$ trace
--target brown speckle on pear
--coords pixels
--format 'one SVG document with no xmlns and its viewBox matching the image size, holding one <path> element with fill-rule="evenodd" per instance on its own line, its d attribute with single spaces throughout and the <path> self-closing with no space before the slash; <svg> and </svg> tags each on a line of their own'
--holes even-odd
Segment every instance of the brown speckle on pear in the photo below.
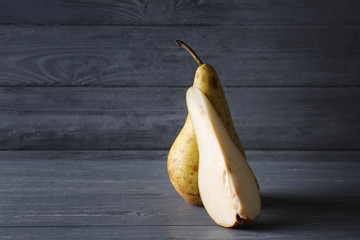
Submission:
<svg viewBox="0 0 360 240">
<path fill-rule="evenodd" d="M 218 89 L 218 82 L 216 78 L 214 77 L 212 77 L 210 83 L 212 87 L 216 89 L 217 87 Z"/>
</svg>

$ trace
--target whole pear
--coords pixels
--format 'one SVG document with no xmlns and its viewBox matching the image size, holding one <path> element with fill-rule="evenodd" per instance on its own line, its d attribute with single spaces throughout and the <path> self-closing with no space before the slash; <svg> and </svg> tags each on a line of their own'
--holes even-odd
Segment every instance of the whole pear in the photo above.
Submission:
<svg viewBox="0 0 360 240">
<path fill-rule="evenodd" d="M 172 184 L 176 190 L 184 199 L 193 204 L 202 205 L 198 184 L 199 152 L 195 132 L 189 116 L 188 114 L 184 126 L 175 140 L 169 152 L 168 156 L 167 165 L 169 177 Z M 245 153 L 241 143 L 236 133 L 224 92 L 218 76 L 215 70 L 211 65 L 205 64 L 202 61 L 190 47 L 177 39 L 176 43 L 188 51 L 193 57 L 199 65 L 196 71 L 193 85 L 201 90 L 210 101 L 217 113 L 235 145 L 245 158 Z"/>
</svg>

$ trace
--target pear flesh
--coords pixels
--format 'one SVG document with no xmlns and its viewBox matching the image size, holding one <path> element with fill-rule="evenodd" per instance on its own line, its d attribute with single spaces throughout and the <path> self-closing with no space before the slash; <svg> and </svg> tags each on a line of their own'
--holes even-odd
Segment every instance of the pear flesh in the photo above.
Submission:
<svg viewBox="0 0 360 240">
<path fill-rule="evenodd" d="M 188 109 L 195 132 L 199 151 L 199 163 L 198 182 L 201 199 L 205 208 L 212 219 L 219 225 L 226 227 L 231 227 L 244 224 L 255 220 L 259 217 L 261 210 L 261 200 L 257 181 L 253 173 L 244 156 L 235 145 L 216 111 L 210 102 L 200 89 L 191 86 L 186 93 L 186 100 Z"/>
</svg>

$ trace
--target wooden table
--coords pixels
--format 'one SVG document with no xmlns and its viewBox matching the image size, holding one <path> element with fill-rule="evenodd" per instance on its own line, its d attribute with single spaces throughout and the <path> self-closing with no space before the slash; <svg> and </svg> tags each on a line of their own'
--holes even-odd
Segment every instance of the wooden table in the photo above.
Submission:
<svg viewBox="0 0 360 240">
<path fill-rule="evenodd" d="M 303 151 L 248 151 L 248 160 L 258 179 L 261 189 L 263 210 L 260 219 L 253 223 L 236 229 L 227 229 L 216 225 L 207 214 L 204 208 L 187 203 L 175 192 L 167 176 L 166 163 L 167 151 L 143 151 L 0 151 L 0 236 L 4 239 L 188 239 L 250 239 L 360 239 L 360 173 L 359 152 Z"/>
</svg>

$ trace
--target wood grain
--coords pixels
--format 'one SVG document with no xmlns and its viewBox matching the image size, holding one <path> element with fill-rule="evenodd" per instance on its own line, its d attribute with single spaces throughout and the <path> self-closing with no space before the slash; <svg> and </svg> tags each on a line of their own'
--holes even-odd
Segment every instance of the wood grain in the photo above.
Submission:
<svg viewBox="0 0 360 240">
<path fill-rule="evenodd" d="M 188 86 L 192 84 L 197 64 L 186 51 L 175 45 L 174 40 L 179 38 L 191 45 L 206 63 L 213 65 L 217 71 L 224 86 L 239 87 L 260 86 L 267 87 L 327 87 L 360 86 L 360 27 L 202 27 L 192 27 L 160 26 L 156 27 L 72 26 L 0 26 L 0 86 L 148 86 Z"/>
<path fill-rule="evenodd" d="M 359 203 L 360 170 L 359 151 L 247 151 L 248 160 L 258 179 L 261 191 L 263 207 L 261 218 L 252 224 L 243 228 L 231 230 L 216 226 L 202 207 L 197 207 L 187 203 L 176 193 L 169 182 L 166 167 L 166 151 L 0 151 L 0 234 L 12 238 L 47 238 L 70 237 L 94 238 L 119 237 L 122 233 L 124 238 L 144 238 L 148 236 L 162 238 L 192 238 L 196 237 L 211 238 L 222 236 L 226 239 L 238 237 L 247 238 L 251 237 L 256 238 L 285 239 L 308 236 L 304 239 L 328 239 L 335 236 L 354 239 L 360 235 L 358 227 L 360 223 L 358 216 L 360 212 Z"/>
<path fill-rule="evenodd" d="M 322 25 L 326 24 L 339 25 L 360 24 L 360 19 L 358 14 L 360 10 L 360 4 L 355 0 L 335 1 L 337 0 L 321 1 L 304 0 L 258 1 L 245 0 L 239 1 L 223 1 L 219 0 L 195 1 L 184 0 L 156 1 L 128 0 L 124 1 L 98 0 L 83 0 L 73 1 L 55 0 L 51 1 L 41 0 L 30 1 L 22 0 L 15 1 L 3 0 L 0 6 L 0 23 L 33 24 L 57 24 L 112 25 L 227 25 L 281 25 L 285 24 L 292 25 Z"/>
<path fill-rule="evenodd" d="M 8 239 L 28 239 L 28 237 L 50 239 L 87 239 L 92 240 L 107 239 L 157 239 L 161 240 L 166 239 L 222 239 L 226 240 L 241 239 L 285 239 L 305 240 L 334 239 L 346 239 L 357 240 L 360 236 L 359 231 L 352 225 L 342 225 L 338 228 L 333 226 L 331 227 L 324 225 L 315 225 L 306 229 L 301 229 L 301 226 L 287 226 L 283 227 L 263 226 L 246 227 L 245 229 L 227 229 L 215 226 L 141 226 L 140 231 L 138 226 L 113 226 L 99 227 L 95 226 L 79 227 L 22 227 L 0 229 L 0 234 Z"/>
<path fill-rule="evenodd" d="M 61 87 L 12 88 L 0 88 L 0 149 L 168 149 L 171 145 L 184 123 L 187 113 L 185 101 L 186 88 L 91 88 Z M 349 149 L 360 149 L 360 130 L 359 121 L 360 89 L 356 88 L 224 88 L 238 134 L 246 149 Z"/>
</svg>

